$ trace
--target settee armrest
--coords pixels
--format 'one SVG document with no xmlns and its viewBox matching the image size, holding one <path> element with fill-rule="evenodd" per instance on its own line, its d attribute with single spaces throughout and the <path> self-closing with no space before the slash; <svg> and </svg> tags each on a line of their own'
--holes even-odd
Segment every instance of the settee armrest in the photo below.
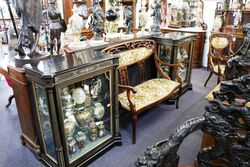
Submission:
<svg viewBox="0 0 250 167">
<path fill-rule="evenodd" d="M 181 84 L 182 82 L 181 77 L 179 75 L 178 71 L 181 66 L 180 64 L 170 64 L 162 61 L 156 56 L 155 55 L 156 66 L 158 71 L 163 78 L 170 79 L 171 81 L 171 79 L 162 69 L 161 65 L 163 65 L 174 69 L 174 75 L 176 76 L 176 80 Z"/>
<path fill-rule="evenodd" d="M 134 94 L 138 92 L 131 86 L 118 84 L 118 87 L 126 91 L 127 98 L 130 106 L 131 107 L 134 109 L 135 108 L 135 104 L 132 102 L 131 97 L 131 92 Z"/>
</svg>

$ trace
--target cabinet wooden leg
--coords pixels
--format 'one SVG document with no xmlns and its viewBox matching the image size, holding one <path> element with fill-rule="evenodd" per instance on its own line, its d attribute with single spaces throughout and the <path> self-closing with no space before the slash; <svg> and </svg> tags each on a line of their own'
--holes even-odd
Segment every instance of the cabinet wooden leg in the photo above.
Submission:
<svg viewBox="0 0 250 167">
<path fill-rule="evenodd" d="M 23 135 L 20 136 L 21 142 L 21 144 L 26 145 L 25 138 L 24 139 Z"/>
<path fill-rule="evenodd" d="M 14 97 L 14 95 L 11 95 L 8 99 L 8 105 L 7 103 L 6 107 L 7 109 L 10 105 Z"/>
</svg>

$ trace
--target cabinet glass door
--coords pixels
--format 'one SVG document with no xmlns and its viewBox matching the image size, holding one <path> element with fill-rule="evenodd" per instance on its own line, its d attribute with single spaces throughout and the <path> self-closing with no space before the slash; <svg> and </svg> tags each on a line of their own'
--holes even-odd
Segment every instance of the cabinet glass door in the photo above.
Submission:
<svg viewBox="0 0 250 167">
<path fill-rule="evenodd" d="M 180 66 L 178 71 L 179 73 L 180 78 L 181 76 L 182 82 L 187 82 L 188 78 L 188 74 L 190 61 L 190 43 L 186 43 L 182 45 L 178 48 L 177 55 L 177 62 L 181 67 Z"/>
<path fill-rule="evenodd" d="M 111 72 L 109 71 L 104 72 L 97 74 L 85 79 L 69 82 L 68 81 L 69 85 L 64 85 L 59 87 L 59 92 L 60 98 L 59 102 L 61 106 L 63 117 L 64 131 L 66 147 L 69 163 L 71 163 L 82 156 L 95 148 L 104 142 L 112 137 L 112 121 L 111 117 L 112 113 L 112 107 L 111 84 L 109 80 Z"/>
<path fill-rule="evenodd" d="M 42 143 L 43 143 L 45 150 L 45 154 L 46 154 L 53 159 L 56 163 L 56 153 L 55 144 L 54 140 L 53 135 L 51 124 L 51 118 L 48 106 L 46 92 L 44 88 L 37 84 L 33 84 L 33 86 L 35 94 L 35 100 L 37 108 L 37 112 L 40 126 L 41 129 L 40 129 L 43 139 Z"/>
<path fill-rule="evenodd" d="M 171 64 L 173 60 L 172 59 L 172 46 L 170 45 L 161 45 L 160 43 L 158 47 L 159 59 L 162 61 L 166 63 L 167 63 Z M 168 67 L 164 65 L 165 66 L 162 66 L 163 71 L 170 76 L 171 76 L 171 73 L 169 67 Z"/>
</svg>

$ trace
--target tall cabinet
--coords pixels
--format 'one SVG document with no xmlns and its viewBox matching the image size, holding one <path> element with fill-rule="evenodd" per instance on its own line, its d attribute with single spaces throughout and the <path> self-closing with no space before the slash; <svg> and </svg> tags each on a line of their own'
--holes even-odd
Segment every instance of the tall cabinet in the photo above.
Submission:
<svg viewBox="0 0 250 167">
<path fill-rule="evenodd" d="M 25 67 L 28 80 L 29 89 L 34 99 L 32 104 L 39 141 L 41 145 L 41 151 L 40 158 L 47 164 L 51 166 L 67 167 L 76 166 L 85 166 L 109 149 L 116 145 L 121 145 L 121 139 L 119 129 L 119 117 L 117 95 L 117 75 L 118 57 L 102 54 L 89 50 L 76 52 L 70 55 L 54 57 L 50 59 L 42 61 L 37 65 L 31 65 Z"/>
</svg>

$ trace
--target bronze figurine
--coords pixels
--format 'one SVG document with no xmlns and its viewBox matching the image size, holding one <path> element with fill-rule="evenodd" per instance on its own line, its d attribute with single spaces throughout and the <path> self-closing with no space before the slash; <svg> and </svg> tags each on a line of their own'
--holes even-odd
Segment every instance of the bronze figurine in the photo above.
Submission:
<svg viewBox="0 0 250 167">
<path fill-rule="evenodd" d="M 55 46 L 56 48 L 56 53 L 59 54 L 59 52 L 61 44 L 61 40 L 60 40 L 62 29 L 63 28 L 61 24 L 62 19 L 61 14 L 59 10 L 56 6 L 56 0 L 49 0 L 48 2 L 49 4 L 47 10 L 46 8 L 46 13 L 47 17 L 49 20 L 50 38 L 50 52 L 53 56 L 53 51 Z"/>
<path fill-rule="evenodd" d="M 15 0 L 14 3 L 14 7 L 15 5 L 17 15 L 20 17 L 21 28 L 18 39 L 17 46 L 16 50 L 21 58 L 25 57 L 26 55 L 32 58 L 32 57 L 40 55 L 39 53 L 35 51 L 38 43 L 39 37 L 40 28 L 43 20 L 42 19 L 42 6 L 40 0 L 25 0 L 27 1 L 19 0 Z"/>
<path fill-rule="evenodd" d="M 128 34 L 132 33 L 133 25 L 132 10 L 132 6 L 125 6 L 124 9 L 125 23 L 127 27 L 127 31 L 126 34 Z"/>
<path fill-rule="evenodd" d="M 242 46 L 240 48 L 231 59 L 227 62 L 225 70 L 225 80 L 229 80 L 240 77 L 240 76 L 249 74 L 250 72 L 250 23 L 243 25 L 243 31 L 245 36 L 244 39 Z"/>
<path fill-rule="evenodd" d="M 93 6 L 89 8 L 89 12 L 90 14 L 88 18 L 88 23 L 87 23 L 90 29 L 93 31 L 94 35 L 94 40 L 100 40 L 101 38 L 102 33 L 104 33 L 104 17 L 105 19 L 104 13 L 102 9 L 99 4 L 99 1 L 97 1 Z"/>
</svg>

